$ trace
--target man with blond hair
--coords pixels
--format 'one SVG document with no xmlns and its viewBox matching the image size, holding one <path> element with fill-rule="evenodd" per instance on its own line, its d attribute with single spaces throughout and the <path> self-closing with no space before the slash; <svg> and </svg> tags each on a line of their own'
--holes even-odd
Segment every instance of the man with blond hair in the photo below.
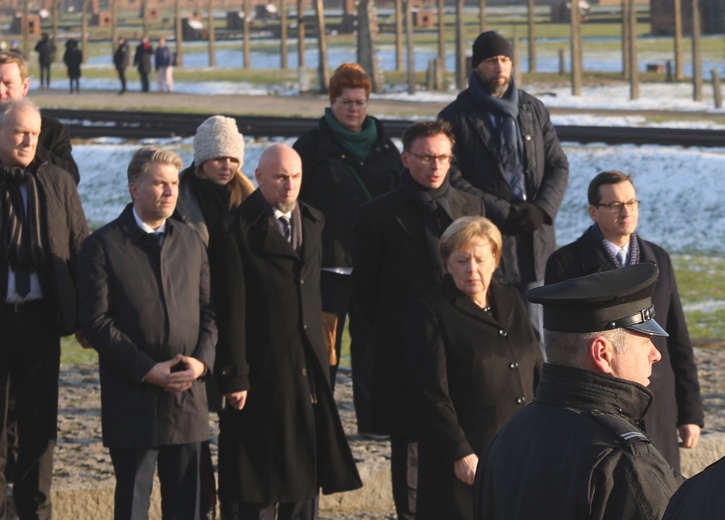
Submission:
<svg viewBox="0 0 725 520">
<path fill-rule="evenodd" d="M 128 167 L 128 181 L 132 201 L 118 218 L 92 234 L 84 243 L 79 259 L 79 316 L 86 341 L 98 351 L 102 399 L 103 443 L 109 448 L 116 478 L 114 519 L 147 518 L 154 475 L 157 466 L 161 489 L 162 517 L 195 520 L 199 511 L 199 455 L 201 442 L 209 439 L 208 411 L 204 379 L 210 376 L 214 361 L 217 336 L 210 296 L 210 281 L 206 250 L 197 233 L 185 224 L 169 219 L 176 207 L 181 159 L 176 153 L 143 147 L 135 153 Z"/>
</svg>

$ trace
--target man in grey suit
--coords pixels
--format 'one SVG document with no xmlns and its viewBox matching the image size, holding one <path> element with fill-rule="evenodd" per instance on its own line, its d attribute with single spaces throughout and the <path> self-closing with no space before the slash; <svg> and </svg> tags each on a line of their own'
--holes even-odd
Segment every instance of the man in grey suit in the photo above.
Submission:
<svg viewBox="0 0 725 520">
<path fill-rule="evenodd" d="M 161 488 L 163 517 L 194 520 L 199 512 L 199 443 L 209 438 L 208 409 L 203 379 L 211 375 L 217 334 L 210 298 L 210 280 L 206 250 L 197 233 L 186 225 L 169 219 L 174 210 L 178 194 L 178 172 L 183 163 L 176 153 L 143 147 L 135 153 L 128 167 L 129 188 L 133 202 L 127 206 L 118 218 L 95 232 L 84 242 L 79 259 L 79 301 L 82 330 L 91 346 L 98 351 L 102 396 L 103 444 L 109 448 L 116 478 L 114 519 L 147 518 L 154 473 L 157 464 Z"/>
</svg>

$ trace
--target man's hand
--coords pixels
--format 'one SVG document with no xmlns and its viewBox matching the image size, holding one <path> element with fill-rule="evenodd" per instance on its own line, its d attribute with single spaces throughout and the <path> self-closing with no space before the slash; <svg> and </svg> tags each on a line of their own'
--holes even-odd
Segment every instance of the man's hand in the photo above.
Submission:
<svg viewBox="0 0 725 520">
<path fill-rule="evenodd" d="M 247 390 L 243 391 L 227 394 L 225 394 L 226 401 L 236 410 L 242 410 L 244 407 L 246 402 L 248 391 Z"/>
<path fill-rule="evenodd" d="M 206 370 L 206 366 L 200 361 L 194 358 L 178 354 L 177 356 L 167 361 L 158 363 L 144 376 L 144 381 L 161 387 L 170 392 L 183 392 L 189 389 L 195 380 L 203 374 Z"/>
<path fill-rule="evenodd" d="M 455 476 L 464 483 L 472 486 L 474 483 L 477 465 L 479 460 L 476 454 L 470 454 L 454 463 L 454 468 Z"/>
<path fill-rule="evenodd" d="M 85 349 L 90 349 L 94 348 L 92 346 L 86 338 L 83 333 L 81 329 L 77 329 L 75 333 L 75 337 L 79 344 Z"/>
<path fill-rule="evenodd" d="M 678 432 L 681 440 L 679 443 L 680 447 L 691 449 L 696 447 L 700 437 L 701 429 L 699 425 L 693 424 L 685 424 L 678 426 Z"/>
</svg>

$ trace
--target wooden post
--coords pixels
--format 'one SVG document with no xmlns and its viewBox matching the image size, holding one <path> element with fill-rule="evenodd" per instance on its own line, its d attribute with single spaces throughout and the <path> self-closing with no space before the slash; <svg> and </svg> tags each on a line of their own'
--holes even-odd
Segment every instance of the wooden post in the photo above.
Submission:
<svg viewBox="0 0 725 520">
<path fill-rule="evenodd" d="M 622 75 L 625 80 L 629 79 L 630 66 L 629 43 L 630 38 L 629 33 L 630 29 L 629 24 L 630 24 L 629 9 L 629 0 L 621 0 L 621 18 L 622 32 L 621 36 L 622 40 L 621 42 L 622 48 Z"/>
<path fill-rule="evenodd" d="M 304 13 L 304 0 L 297 0 L 297 17 L 298 39 L 298 65 L 299 69 L 304 69 L 306 64 L 305 61 L 305 36 Z"/>
<path fill-rule="evenodd" d="M 244 0 L 243 4 L 244 8 L 243 31 L 243 62 L 244 60 L 243 69 L 251 69 L 250 29 L 253 6 L 251 0 Z"/>
<path fill-rule="evenodd" d="M 52 14 L 52 33 L 51 40 L 58 50 L 59 42 L 58 38 L 59 34 L 59 0 L 52 0 L 51 8 Z M 83 31 L 81 36 L 82 36 L 81 48 L 82 52 L 82 64 L 87 62 L 88 49 L 87 44 L 87 31 Z M 54 61 L 61 52 L 56 52 L 56 56 L 53 56 Z"/>
<path fill-rule="evenodd" d="M 207 4 L 208 20 L 208 41 L 209 63 L 209 67 L 216 67 L 215 39 L 214 20 L 214 0 L 208 0 Z M 245 23 L 249 14 L 245 11 Z M 246 60 L 245 62 L 244 66 L 247 66 Z"/>
<path fill-rule="evenodd" d="M 486 32 L 487 28 L 487 23 L 486 10 L 487 4 L 486 0 L 479 0 L 479 23 L 480 33 Z"/>
<path fill-rule="evenodd" d="M 358 62 L 367 73 L 370 79 L 373 92 L 379 92 L 382 88 L 382 78 L 375 50 L 375 40 L 377 35 L 375 19 L 374 0 L 360 0 L 358 6 L 358 21 L 357 42 Z"/>
<path fill-rule="evenodd" d="M 459 91 L 466 87 L 466 59 L 465 50 L 464 21 L 464 0 L 456 0 L 456 67 L 455 71 L 456 77 L 456 86 Z"/>
<path fill-rule="evenodd" d="M 693 99 L 696 101 L 702 101 L 702 76 L 701 53 L 701 29 L 700 6 L 699 0 L 692 0 L 692 37 L 693 69 Z"/>
<path fill-rule="evenodd" d="M 181 11 L 181 0 L 175 0 L 175 24 L 176 46 L 176 67 L 183 67 L 183 35 Z M 118 0 L 113 0 L 114 6 Z M 115 12 L 114 14 L 114 20 L 115 18 Z"/>
<path fill-rule="evenodd" d="M 435 84 L 435 78 L 434 73 L 436 59 L 434 58 L 429 60 L 428 61 L 428 66 L 426 70 L 426 88 L 429 92 L 433 91 L 435 87 L 434 82 Z"/>
<path fill-rule="evenodd" d="M 674 0 L 674 16 L 675 26 L 674 43 L 675 65 L 675 80 L 680 81 L 684 80 L 683 61 L 682 38 L 682 9 L 681 0 Z"/>
<path fill-rule="evenodd" d="M 84 61 L 85 63 L 85 58 L 88 53 L 87 51 L 88 47 L 88 5 L 90 2 L 90 0 L 82 0 L 81 26 L 81 47 L 83 51 Z"/>
<path fill-rule="evenodd" d="M 414 41 L 414 35 L 412 15 L 412 0 L 405 0 L 405 20 L 406 38 L 407 70 L 408 94 L 413 96 L 415 93 L 415 78 Z"/>
<path fill-rule="evenodd" d="M 629 17 L 630 21 L 629 25 L 630 29 L 629 34 L 630 38 L 629 43 L 630 65 L 630 99 L 633 100 L 639 99 L 639 74 L 638 67 L 637 44 L 637 17 L 635 0 L 629 0 Z"/>
<path fill-rule="evenodd" d="M 712 69 L 711 72 L 713 90 L 713 94 L 714 104 L 715 108 L 722 108 L 722 95 L 720 81 L 719 73 L 717 69 Z"/>
<path fill-rule="evenodd" d="M 288 54 L 287 11 L 287 4 L 286 0 L 280 0 L 280 68 L 284 70 L 288 69 Z"/>
<path fill-rule="evenodd" d="M 328 58 L 326 36 L 326 29 L 324 15 L 324 5 L 323 0 L 315 0 L 315 6 L 318 42 L 318 86 L 321 93 L 327 92 L 329 84 Z"/>
<path fill-rule="evenodd" d="M 535 0 L 528 0 L 528 45 L 529 73 L 536 73 L 536 56 L 535 33 Z"/>
<path fill-rule="evenodd" d="M 521 55 L 520 47 L 521 49 L 520 41 L 518 37 L 514 37 L 513 42 L 513 60 L 512 58 L 513 66 L 513 76 L 515 84 L 520 88 L 522 84 L 521 61 L 520 57 Z"/>
<path fill-rule="evenodd" d="M 117 0 L 110 0 L 111 16 L 111 40 L 112 50 L 114 54 L 117 47 Z"/>
<path fill-rule="evenodd" d="M 395 0 L 395 37 L 396 59 L 396 71 L 400 72 L 404 71 L 403 56 L 403 0 Z"/>
<path fill-rule="evenodd" d="M 563 48 L 559 48 L 558 54 L 559 58 L 559 74 L 563 76 L 566 72 L 565 65 L 565 51 Z"/>
<path fill-rule="evenodd" d="M 445 71 L 446 64 L 445 62 L 446 58 L 445 45 L 445 23 L 444 16 L 445 0 L 437 0 L 438 22 L 438 63 L 437 68 L 440 70 Z"/>
<path fill-rule="evenodd" d="M 581 44 L 580 17 L 580 13 L 578 0 L 572 0 L 570 13 L 571 35 L 571 71 L 572 95 L 577 96 L 581 95 L 582 68 L 580 48 Z"/>
<path fill-rule="evenodd" d="M 31 51 L 30 47 L 29 36 L 29 27 L 28 29 L 29 21 L 28 19 L 29 15 L 29 2 L 24 0 L 23 4 L 22 27 L 23 46 L 22 49 L 23 53 L 27 56 L 30 56 Z"/>
</svg>

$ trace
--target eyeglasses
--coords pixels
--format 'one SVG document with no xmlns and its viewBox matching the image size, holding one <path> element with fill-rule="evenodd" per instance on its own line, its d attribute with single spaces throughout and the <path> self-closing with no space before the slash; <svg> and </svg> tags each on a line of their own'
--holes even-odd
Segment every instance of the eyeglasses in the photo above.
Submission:
<svg viewBox="0 0 725 520">
<path fill-rule="evenodd" d="M 452 155 L 441 155 L 419 154 L 415 153 L 411 151 L 408 151 L 409 154 L 419 159 L 421 163 L 426 164 L 430 164 L 435 161 L 439 161 L 445 163 L 450 163 L 453 157 Z"/>
<path fill-rule="evenodd" d="M 368 104 L 368 100 L 353 100 L 342 98 L 337 98 L 337 100 L 343 107 L 348 108 L 354 107 L 359 108 L 365 108 Z"/>
<path fill-rule="evenodd" d="M 626 205 L 628 211 L 638 211 L 638 209 L 640 202 L 639 200 L 630 200 L 632 201 L 624 202 L 615 201 L 605 204 L 596 204 L 597 207 L 607 207 L 612 214 L 620 214 Z"/>
</svg>

